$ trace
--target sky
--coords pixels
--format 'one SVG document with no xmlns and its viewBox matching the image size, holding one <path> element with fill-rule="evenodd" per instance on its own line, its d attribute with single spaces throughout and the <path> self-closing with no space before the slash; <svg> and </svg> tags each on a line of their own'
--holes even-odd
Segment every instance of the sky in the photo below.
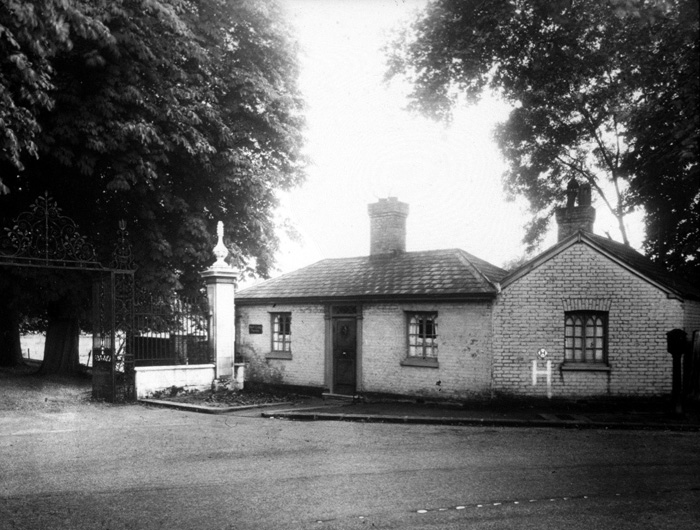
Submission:
<svg viewBox="0 0 700 530">
<path fill-rule="evenodd" d="M 459 248 L 499 266 L 526 253 L 522 241 L 527 216 L 525 200 L 506 202 L 501 177 L 506 166 L 493 138 L 493 126 L 507 117 L 510 108 L 486 96 L 479 105 L 458 110 L 450 127 L 406 111 L 406 85 L 398 79 L 388 85 L 384 82 L 385 56 L 381 49 L 393 29 L 426 4 L 426 0 L 282 0 L 302 48 L 300 87 L 307 105 L 306 153 L 311 161 L 304 184 L 281 196 L 280 219 L 287 219 L 302 237 L 296 243 L 283 238 L 276 276 L 324 259 L 367 255 L 369 251 L 369 221 L 366 205 L 391 195 L 410 205 L 407 226 L 407 251 Z M 599 209 L 596 233 L 614 232 L 614 222 Z M 555 243 L 554 223 L 541 249 Z"/>
</svg>

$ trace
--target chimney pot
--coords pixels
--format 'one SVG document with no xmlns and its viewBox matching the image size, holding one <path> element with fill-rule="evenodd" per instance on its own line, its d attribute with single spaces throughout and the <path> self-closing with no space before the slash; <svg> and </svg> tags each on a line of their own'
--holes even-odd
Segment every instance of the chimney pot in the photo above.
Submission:
<svg viewBox="0 0 700 530">
<path fill-rule="evenodd" d="M 590 183 L 585 183 L 580 186 L 579 190 L 578 199 L 578 205 L 582 207 L 591 206 L 592 198 L 592 194 L 591 187 Z"/>
<path fill-rule="evenodd" d="M 568 184 L 566 193 L 567 197 L 567 201 L 566 208 L 574 207 L 577 195 L 578 195 L 579 185 L 576 179 L 572 178 Z"/>
<path fill-rule="evenodd" d="M 592 232 L 596 214 L 595 208 L 591 206 L 591 187 L 589 183 L 585 183 L 581 185 L 573 178 L 567 186 L 566 194 L 567 196 L 567 202 L 565 207 L 556 208 L 555 215 L 558 226 L 558 241 L 561 241 L 580 230 Z"/>
</svg>

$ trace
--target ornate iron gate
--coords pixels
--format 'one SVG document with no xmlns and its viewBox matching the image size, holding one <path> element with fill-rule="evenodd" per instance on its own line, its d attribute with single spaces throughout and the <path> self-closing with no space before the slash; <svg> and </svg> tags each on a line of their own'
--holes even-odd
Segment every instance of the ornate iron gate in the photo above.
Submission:
<svg viewBox="0 0 700 530">
<path fill-rule="evenodd" d="M 134 361 L 132 349 L 134 313 L 134 266 L 125 222 L 120 221 L 117 243 L 112 256 L 111 267 L 93 283 L 93 346 L 92 350 L 93 366 L 93 396 L 110 402 L 131 401 L 136 398 Z"/>
<path fill-rule="evenodd" d="M 72 270 L 84 272 L 93 278 L 92 314 L 93 336 L 93 396 L 114 402 L 134 399 L 134 364 L 129 355 L 131 349 L 128 343 L 133 323 L 134 291 L 134 271 L 130 245 L 125 223 L 121 221 L 110 268 L 103 266 L 97 259 L 94 248 L 79 232 L 73 220 L 63 215 L 56 202 L 46 193 L 31 205 L 29 210 L 18 215 L 0 236 L 0 266 L 13 267 L 30 267 L 51 270 Z"/>
</svg>

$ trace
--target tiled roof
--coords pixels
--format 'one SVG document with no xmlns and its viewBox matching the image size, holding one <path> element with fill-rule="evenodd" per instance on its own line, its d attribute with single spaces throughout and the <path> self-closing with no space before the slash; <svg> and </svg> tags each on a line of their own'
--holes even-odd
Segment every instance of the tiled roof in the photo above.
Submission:
<svg viewBox="0 0 700 530">
<path fill-rule="evenodd" d="M 238 292 L 236 298 L 241 303 L 263 300 L 352 298 L 363 299 L 371 298 L 416 297 L 434 298 L 445 297 L 495 296 L 497 291 L 495 283 L 506 275 L 506 271 L 459 249 L 401 253 L 394 255 L 323 260 L 311 265 Z"/>
<path fill-rule="evenodd" d="M 630 247 L 620 243 L 591 233 L 585 234 L 604 250 L 618 258 L 632 268 L 658 283 L 665 286 L 683 296 L 696 299 L 700 299 L 700 287 L 689 282 L 679 276 L 668 271 L 664 268 Z"/>
</svg>

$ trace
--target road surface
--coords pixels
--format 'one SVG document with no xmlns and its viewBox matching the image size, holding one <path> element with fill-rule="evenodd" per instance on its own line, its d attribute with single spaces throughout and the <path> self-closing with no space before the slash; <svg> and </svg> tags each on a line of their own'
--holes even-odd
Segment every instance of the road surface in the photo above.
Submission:
<svg viewBox="0 0 700 530">
<path fill-rule="evenodd" d="M 327 422 L 295 422 L 257 417 L 257 413 L 208 415 L 139 406 L 115 406 L 91 404 L 60 412 L 4 412 L 0 420 L 0 529 L 237 529 L 499 529 L 694 529 L 700 527 L 700 434 L 640 431 L 497 428 Z"/>
</svg>

